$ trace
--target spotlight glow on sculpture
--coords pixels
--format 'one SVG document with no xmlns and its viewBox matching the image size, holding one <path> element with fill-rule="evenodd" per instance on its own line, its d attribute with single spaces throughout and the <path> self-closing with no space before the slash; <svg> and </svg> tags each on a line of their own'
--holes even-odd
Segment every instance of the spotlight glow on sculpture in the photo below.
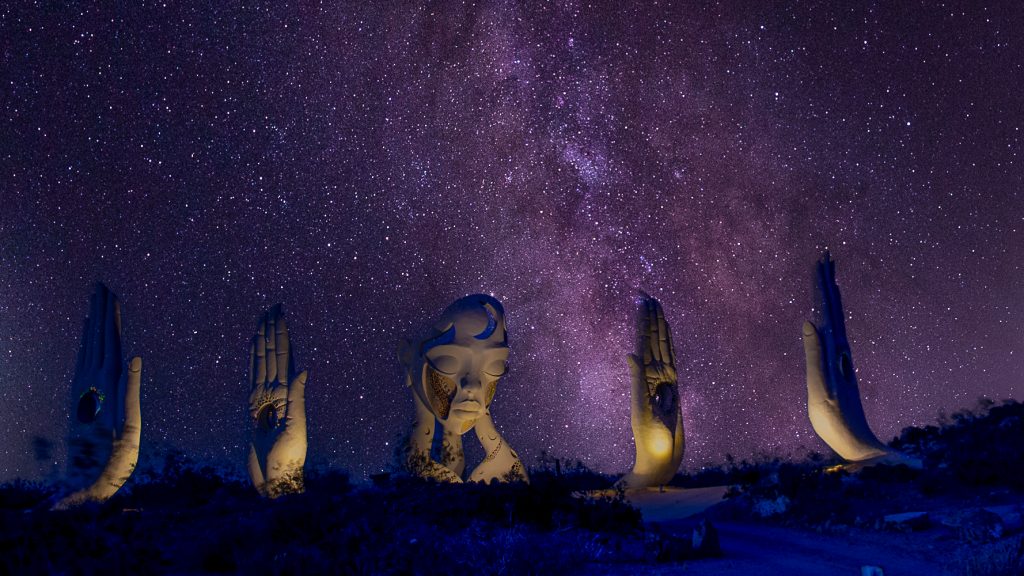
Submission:
<svg viewBox="0 0 1024 576">
<path fill-rule="evenodd" d="M 643 488 L 663 485 L 672 479 L 679 467 L 684 453 L 685 443 L 674 351 L 670 333 L 661 304 L 655 299 L 643 294 L 641 299 L 637 325 L 638 335 L 638 352 L 627 356 L 631 382 L 631 423 L 636 449 L 636 457 L 632 472 L 621 479 L 620 484 L 628 488 Z"/>
<path fill-rule="evenodd" d="M 288 493 L 295 493 L 304 491 L 303 471 L 307 450 L 307 432 L 304 391 L 308 373 L 304 371 L 296 375 L 288 328 L 279 303 L 264 314 L 250 348 L 250 366 L 249 370 L 250 390 L 248 409 L 251 423 L 250 444 L 247 466 L 249 476 L 254 486 L 261 495 L 272 498 Z"/>
</svg>

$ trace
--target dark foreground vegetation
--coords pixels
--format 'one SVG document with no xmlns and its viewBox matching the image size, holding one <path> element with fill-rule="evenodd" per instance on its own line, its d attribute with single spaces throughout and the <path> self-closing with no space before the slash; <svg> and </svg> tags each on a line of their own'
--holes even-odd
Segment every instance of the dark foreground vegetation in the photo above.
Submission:
<svg viewBox="0 0 1024 576">
<path fill-rule="evenodd" d="M 373 486 L 354 488 L 343 473 L 310 473 L 305 494 L 286 496 L 273 501 L 262 500 L 245 481 L 222 478 L 212 469 L 197 468 L 177 459 L 157 478 L 143 478 L 103 505 L 89 505 L 67 512 L 48 512 L 54 488 L 17 481 L 0 487 L 0 574 L 63 573 L 145 574 L 164 573 L 327 574 L 545 574 L 576 571 L 587 563 L 621 557 L 642 560 L 646 547 L 639 513 L 619 496 L 583 498 L 572 495 L 577 486 L 609 486 L 612 480 L 575 465 L 535 471 L 532 485 L 440 485 L 409 479 L 376 477 Z"/>
<path fill-rule="evenodd" d="M 713 510 L 715 519 L 756 519 L 770 523 L 840 533 L 852 529 L 935 533 L 940 544 L 958 549 L 957 566 L 951 567 L 951 573 L 978 575 L 1024 575 L 1024 405 L 1013 400 L 998 404 L 982 399 L 975 410 L 960 411 L 949 417 L 941 416 L 937 425 L 905 429 L 889 446 L 924 462 L 921 470 L 901 466 L 877 466 L 860 469 L 842 464 L 838 459 L 814 455 L 798 462 L 772 458 L 738 462 L 675 480 L 683 486 L 730 484 L 729 499 Z"/>
<path fill-rule="evenodd" d="M 265 501 L 243 479 L 227 478 L 172 453 L 158 472 L 140 470 L 125 489 L 108 502 L 64 512 L 49 512 L 58 490 L 55 486 L 17 481 L 0 486 L 0 574 L 152 574 L 156 573 L 337 574 L 585 574 L 599 564 L 607 572 L 632 573 L 637 565 L 697 559 L 686 534 L 666 534 L 641 522 L 640 513 L 610 488 L 615 478 L 590 471 L 579 464 L 546 457 L 531 473 L 532 485 L 440 485 L 394 476 L 377 476 L 371 486 L 354 487 L 343 473 L 314 470 L 308 473 L 306 493 Z M 1024 539 L 1020 517 L 1024 495 L 1024 404 L 985 402 L 975 410 L 957 413 L 933 426 L 906 429 L 891 445 L 924 461 L 923 470 L 880 466 L 858 470 L 834 466 L 840 462 L 816 454 L 799 461 L 768 457 L 736 462 L 677 477 L 673 484 L 684 487 L 730 485 L 729 498 L 708 512 L 715 522 L 758 522 L 835 533 L 860 530 L 938 533 L 942 543 L 959 550 L 951 573 L 977 575 L 1024 574 Z M 583 497 L 582 492 L 605 489 L 600 497 Z"/>
</svg>

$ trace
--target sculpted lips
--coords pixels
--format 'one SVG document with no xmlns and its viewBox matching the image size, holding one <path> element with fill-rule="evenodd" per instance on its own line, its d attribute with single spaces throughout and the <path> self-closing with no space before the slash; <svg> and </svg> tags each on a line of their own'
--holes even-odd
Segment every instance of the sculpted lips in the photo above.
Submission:
<svg viewBox="0 0 1024 576">
<path fill-rule="evenodd" d="M 474 400 L 466 400 L 453 405 L 452 410 L 454 412 L 460 413 L 460 415 L 478 415 L 483 409 L 483 405 Z"/>
</svg>

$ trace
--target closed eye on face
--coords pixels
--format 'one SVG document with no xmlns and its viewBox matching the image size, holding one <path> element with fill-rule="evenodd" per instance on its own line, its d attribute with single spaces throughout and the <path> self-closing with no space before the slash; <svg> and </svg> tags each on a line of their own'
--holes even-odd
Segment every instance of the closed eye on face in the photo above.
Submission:
<svg viewBox="0 0 1024 576">
<path fill-rule="evenodd" d="M 495 360 L 486 365 L 483 372 L 489 376 L 498 377 L 504 375 L 507 370 L 507 362 L 504 360 Z"/>
<path fill-rule="evenodd" d="M 461 362 L 453 356 L 441 354 L 434 357 L 428 357 L 427 359 L 431 367 L 435 370 L 443 374 L 451 376 L 457 374 L 461 367 Z"/>
</svg>

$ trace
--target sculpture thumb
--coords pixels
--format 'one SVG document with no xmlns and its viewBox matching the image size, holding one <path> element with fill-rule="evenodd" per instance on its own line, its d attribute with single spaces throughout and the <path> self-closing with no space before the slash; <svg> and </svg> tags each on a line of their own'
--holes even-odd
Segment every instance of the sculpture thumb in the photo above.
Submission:
<svg viewBox="0 0 1024 576">
<path fill-rule="evenodd" d="M 633 354 L 627 354 L 626 357 L 627 364 L 629 367 L 630 372 L 630 376 L 632 379 L 636 379 L 640 377 L 642 372 L 641 365 L 641 359 L 637 356 Z"/>
<path fill-rule="evenodd" d="M 134 357 L 129 363 L 126 387 L 125 408 L 125 422 L 122 437 L 129 445 L 133 445 L 137 454 L 141 436 L 141 409 L 140 402 L 142 361 L 141 357 Z"/>
<path fill-rule="evenodd" d="M 826 384 L 823 366 L 824 359 L 822 353 L 820 339 L 816 328 L 810 321 L 805 321 L 803 328 L 803 338 L 805 354 L 807 387 L 808 391 L 808 406 L 816 405 L 826 401 L 830 398 Z"/>
<path fill-rule="evenodd" d="M 303 371 L 289 385 L 287 397 L 287 425 L 290 427 L 300 425 L 304 428 L 306 424 L 305 415 L 305 387 L 308 376 L 308 371 Z"/>
<path fill-rule="evenodd" d="M 130 363 L 127 376 L 125 402 L 125 422 L 120 437 L 114 439 L 113 448 L 106 464 L 98 479 L 90 486 L 66 497 L 53 506 L 54 510 L 63 510 L 76 506 L 88 501 L 104 502 L 115 494 L 131 476 L 137 464 L 141 433 L 141 421 L 140 396 L 142 360 L 136 356 Z"/>
<path fill-rule="evenodd" d="M 635 418 L 641 418 L 647 414 L 650 410 L 649 393 L 646 381 L 644 377 L 641 361 L 641 358 L 633 354 L 627 354 L 626 360 L 630 370 L 630 381 L 631 389 L 630 393 L 631 409 L 631 416 Z"/>
</svg>

